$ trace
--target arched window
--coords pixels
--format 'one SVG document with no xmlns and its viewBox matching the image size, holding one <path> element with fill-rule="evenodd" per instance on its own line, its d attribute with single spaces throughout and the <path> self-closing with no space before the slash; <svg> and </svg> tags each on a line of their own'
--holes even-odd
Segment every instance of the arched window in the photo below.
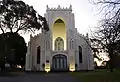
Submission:
<svg viewBox="0 0 120 82">
<path fill-rule="evenodd" d="M 61 37 L 57 37 L 59 38 L 56 38 L 55 43 L 55 50 L 60 50 L 60 51 L 64 50 L 64 42 L 62 38 Z"/>
<path fill-rule="evenodd" d="M 82 47 L 80 46 L 78 46 L 79 54 L 79 63 L 82 63 Z"/>
<path fill-rule="evenodd" d="M 71 38 L 70 43 L 70 49 L 74 49 L 74 42 Z"/>
<path fill-rule="evenodd" d="M 74 49 L 74 42 L 75 41 L 71 40 L 71 49 Z"/>
<path fill-rule="evenodd" d="M 40 64 L 40 54 L 41 56 L 40 52 L 41 54 L 40 46 L 38 46 L 37 49 L 37 64 Z"/>
<path fill-rule="evenodd" d="M 45 47 L 47 51 L 50 47 L 49 40 L 48 40 L 46 41 L 45 42 Z"/>
<path fill-rule="evenodd" d="M 57 23 L 64 23 L 63 20 L 59 19 L 58 19 L 54 22 Z"/>
</svg>

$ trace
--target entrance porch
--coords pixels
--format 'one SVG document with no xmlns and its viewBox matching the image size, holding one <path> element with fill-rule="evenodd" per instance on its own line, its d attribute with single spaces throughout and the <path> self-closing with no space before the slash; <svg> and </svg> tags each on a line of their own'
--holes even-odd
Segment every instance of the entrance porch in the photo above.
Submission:
<svg viewBox="0 0 120 82">
<path fill-rule="evenodd" d="M 52 59 L 52 64 L 51 71 L 68 71 L 67 58 L 68 57 L 62 54 L 56 54 L 58 55 L 54 55 Z"/>
</svg>

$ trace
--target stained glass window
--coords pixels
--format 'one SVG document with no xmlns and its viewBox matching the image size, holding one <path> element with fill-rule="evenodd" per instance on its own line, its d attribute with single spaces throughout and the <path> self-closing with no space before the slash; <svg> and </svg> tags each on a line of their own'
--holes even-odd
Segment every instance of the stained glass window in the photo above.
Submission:
<svg viewBox="0 0 120 82">
<path fill-rule="evenodd" d="M 57 37 L 59 38 L 56 38 L 55 43 L 55 50 L 59 50 L 60 51 L 64 50 L 64 42 L 62 38 L 61 37 Z"/>
</svg>

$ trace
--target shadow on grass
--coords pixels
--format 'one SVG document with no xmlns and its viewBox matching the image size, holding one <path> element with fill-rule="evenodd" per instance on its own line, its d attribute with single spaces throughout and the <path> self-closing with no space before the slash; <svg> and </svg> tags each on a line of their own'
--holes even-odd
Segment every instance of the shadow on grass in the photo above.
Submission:
<svg viewBox="0 0 120 82">
<path fill-rule="evenodd" d="M 91 71 L 85 72 L 73 72 L 72 75 L 79 79 L 81 80 L 79 81 L 86 82 L 120 82 L 120 69 L 115 69 L 114 72 L 110 72 L 109 69 L 100 69 L 98 70 Z"/>
<path fill-rule="evenodd" d="M 4 71 L 0 72 L 0 77 L 16 77 L 22 75 L 24 72 L 20 70 L 13 69 L 9 68 L 11 69 L 5 69 Z"/>
<path fill-rule="evenodd" d="M 16 77 L 21 76 L 23 72 L 2 72 L 1 74 L 0 72 L 0 77 Z"/>
</svg>

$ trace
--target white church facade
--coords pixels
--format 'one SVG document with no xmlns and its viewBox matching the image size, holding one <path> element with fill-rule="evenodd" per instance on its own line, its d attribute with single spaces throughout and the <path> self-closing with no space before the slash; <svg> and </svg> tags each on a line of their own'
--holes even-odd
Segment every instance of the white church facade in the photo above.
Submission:
<svg viewBox="0 0 120 82">
<path fill-rule="evenodd" d="M 30 40 L 28 43 L 28 48 L 26 56 L 26 60 L 25 69 L 27 71 L 37 70 L 38 71 L 52 71 L 66 70 L 72 71 L 87 70 L 93 70 L 94 68 L 93 61 L 93 57 L 92 52 L 90 47 L 90 43 L 88 37 L 89 36 L 84 36 L 78 33 L 76 27 L 75 29 L 74 13 L 72 13 L 72 7 L 71 4 L 69 8 L 62 8 L 59 6 L 56 8 L 49 8 L 47 5 L 47 11 L 46 9 L 45 17 L 48 23 L 49 29 L 49 31 L 45 33 L 43 32 L 33 37 L 34 36 L 30 36 Z"/>
</svg>

